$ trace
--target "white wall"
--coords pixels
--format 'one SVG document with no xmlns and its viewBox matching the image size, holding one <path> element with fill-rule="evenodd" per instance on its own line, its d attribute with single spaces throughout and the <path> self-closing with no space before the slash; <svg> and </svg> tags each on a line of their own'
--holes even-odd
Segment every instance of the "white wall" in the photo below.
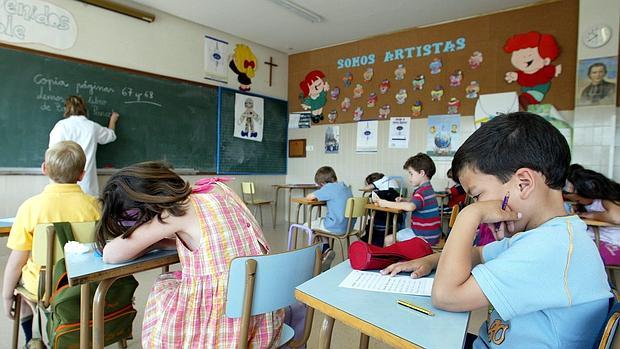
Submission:
<svg viewBox="0 0 620 349">
<path fill-rule="evenodd" d="M 259 66 L 252 84 L 252 92 L 282 99 L 287 99 L 288 58 L 286 54 L 233 36 L 150 9 L 144 9 L 156 15 L 155 22 L 149 23 L 76 1 L 66 0 L 47 0 L 64 8 L 72 13 L 76 20 L 78 29 L 78 36 L 75 45 L 67 50 L 56 50 L 39 44 L 23 45 L 24 47 L 163 75 L 210 84 L 216 84 L 204 79 L 203 64 L 204 34 L 217 37 L 229 42 L 232 49 L 236 43 L 244 43 L 249 45 L 257 57 Z M 0 206 L 0 217 L 13 216 L 23 200 L 40 192 L 48 182 L 46 177 L 39 175 L 0 175 L 0 191 L 2 195 L 2 202 Z M 285 176 L 237 176 L 237 181 L 250 178 L 257 183 L 259 194 L 264 197 L 273 197 L 273 192 L 270 185 L 284 182 Z M 280 66 L 273 69 L 273 87 L 268 87 L 269 68 L 261 63 L 273 56 L 274 62 Z M 237 89 L 236 77 L 231 71 L 228 87 Z M 232 183 L 233 189 L 239 191 L 239 183 Z M 106 180 L 106 176 L 100 176 L 101 185 Z M 199 177 L 189 176 L 188 180 L 193 181 Z M 118 127 L 123 128 L 122 115 Z"/>
</svg>

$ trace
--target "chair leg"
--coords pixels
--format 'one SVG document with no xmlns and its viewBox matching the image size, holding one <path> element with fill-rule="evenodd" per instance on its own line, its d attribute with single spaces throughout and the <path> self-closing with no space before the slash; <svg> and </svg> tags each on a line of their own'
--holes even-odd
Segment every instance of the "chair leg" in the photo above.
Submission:
<svg viewBox="0 0 620 349">
<path fill-rule="evenodd" d="M 16 349 L 18 348 L 20 324 L 20 320 L 21 304 L 22 299 L 21 295 L 17 294 L 16 296 L 15 294 L 15 315 L 13 325 L 13 329 L 12 344 L 11 348 Z"/>
<path fill-rule="evenodd" d="M 346 259 L 343 240 L 342 239 L 338 239 L 338 242 L 340 246 L 342 259 L 343 261 L 346 260 Z"/>
<path fill-rule="evenodd" d="M 127 339 L 121 339 L 118 343 L 119 348 L 122 349 L 126 349 L 128 347 L 127 343 Z"/>
<path fill-rule="evenodd" d="M 263 221 L 262 206 L 264 205 L 258 205 L 259 210 L 260 214 L 260 222 L 262 228 L 263 225 Z"/>
<path fill-rule="evenodd" d="M 270 205 L 272 212 L 272 221 L 273 229 L 277 228 L 276 227 L 276 207 L 274 205 Z"/>
</svg>

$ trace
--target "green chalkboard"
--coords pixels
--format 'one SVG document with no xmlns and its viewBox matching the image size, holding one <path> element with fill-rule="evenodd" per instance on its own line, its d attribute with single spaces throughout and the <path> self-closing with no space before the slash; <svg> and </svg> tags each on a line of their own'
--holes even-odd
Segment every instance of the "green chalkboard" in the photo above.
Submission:
<svg viewBox="0 0 620 349">
<path fill-rule="evenodd" d="M 244 95 L 234 90 L 220 88 L 220 113 L 219 117 L 220 121 L 218 165 L 218 173 L 229 174 L 286 174 L 287 158 L 287 135 L 288 125 L 287 102 L 282 100 L 250 94 L 245 95 L 263 100 L 263 114 L 259 117 L 263 123 L 263 137 L 261 142 L 252 141 L 249 137 L 242 138 L 234 137 L 234 133 L 236 120 L 235 115 L 235 104 L 236 96 L 240 94 L 240 98 L 245 99 Z"/>
<path fill-rule="evenodd" d="M 64 100 L 68 95 L 79 94 L 87 101 L 90 119 L 107 127 L 109 113 L 116 110 L 121 115 L 117 128 L 117 141 L 98 147 L 97 162 L 99 167 L 119 168 L 137 162 L 151 160 L 166 160 L 177 168 L 192 168 L 201 172 L 216 172 L 217 122 L 217 88 L 210 86 L 79 60 L 1 45 L 0 50 L 0 143 L 0 168 L 38 167 L 43 159 L 49 138 L 49 133 L 57 121 L 62 119 Z"/>
</svg>

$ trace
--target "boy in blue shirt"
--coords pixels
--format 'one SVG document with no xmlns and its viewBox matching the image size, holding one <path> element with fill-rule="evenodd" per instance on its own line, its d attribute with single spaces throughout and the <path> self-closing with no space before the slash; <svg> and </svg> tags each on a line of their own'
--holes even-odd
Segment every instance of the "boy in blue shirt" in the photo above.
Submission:
<svg viewBox="0 0 620 349">
<path fill-rule="evenodd" d="M 327 209 L 327 215 L 312 222 L 312 228 L 320 229 L 338 235 L 342 235 L 346 233 L 347 225 L 347 219 L 344 215 L 347 200 L 353 196 L 350 187 L 342 182 L 338 182 L 335 171 L 330 166 L 323 166 L 317 170 L 314 180 L 321 188 L 314 192 L 307 195 L 305 199 L 312 200 L 326 201 Z"/>
<path fill-rule="evenodd" d="M 461 211 L 441 254 L 435 254 L 411 261 L 391 265 L 381 272 L 393 275 L 402 271 L 410 271 L 413 277 L 421 277 L 437 269 L 432 292 L 432 303 L 439 308 L 451 311 L 469 311 L 488 306 L 487 321 L 482 325 L 478 337 L 468 336 L 466 347 L 483 348 L 592 348 L 600 329 L 605 320 L 611 295 L 603 264 L 596 248 L 586 233 L 586 225 L 575 215 L 566 215 L 561 194 L 570 160 L 570 150 L 565 139 L 556 128 L 539 116 L 524 111 L 499 116 L 484 124 L 468 138 L 455 154 L 452 164 L 453 176 L 476 201 Z M 487 223 L 499 240 L 482 247 L 472 247 L 477 225 Z"/>
</svg>

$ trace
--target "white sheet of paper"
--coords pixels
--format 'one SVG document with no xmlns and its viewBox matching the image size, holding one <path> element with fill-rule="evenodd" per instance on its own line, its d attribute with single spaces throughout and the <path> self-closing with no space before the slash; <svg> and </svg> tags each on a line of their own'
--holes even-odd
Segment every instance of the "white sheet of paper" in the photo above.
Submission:
<svg viewBox="0 0 620 349">
<path fill-rule="evenodd" d="M 375 272 L 354 270 L 340 283 L 339 287 L 351 288 L 356 289 L 372 291 L 394 293 L 415 295 L 422 296 L 430 296 L 434 278 L 425 278 L 413 279 L 409 276 L 403 276 L 399 275 L 392 277 Z"/>
<path fill-rule="evenodd" d="M 357 141 L 356 152 L 377 152 L 378 128 L 378 123 L 377 119 L 372 121 L 361 121 L 357 122 Z"/>
<path fill-rule="evenodd" d="M 410 127 L 410 122 L 411 118 L 407 117 L 390 117 L 389 141 L 388 148 L 402 148 L 406 149 L 409 147 Z"/>
</svg>

